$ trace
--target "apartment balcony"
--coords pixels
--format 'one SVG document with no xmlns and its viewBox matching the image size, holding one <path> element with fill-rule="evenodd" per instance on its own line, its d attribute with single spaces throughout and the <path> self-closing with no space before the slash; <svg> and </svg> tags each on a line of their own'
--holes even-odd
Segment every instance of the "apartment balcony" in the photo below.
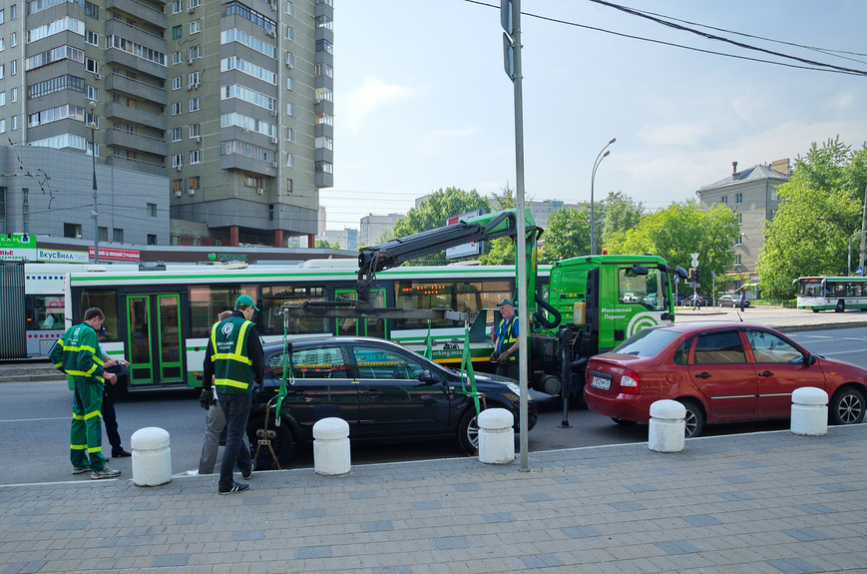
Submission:
<svg viewBox="0 0 867 574">
<path fill-rule="evenodd" d="M 115 9 L 134 17 L 151 23 L 156 26 L 165 29 L 167 26 L 167 16 L 164 11 L 157 10 L 134 0 L 106 0 L 106 9 L 110 10 Z"/>
<path fill-rule="evenodd" d="M 167 128 L 167 121 L 164 116 L 144 111 L 139 109 L 116 103 L 108 103 L 105 107 L 105 117 L 123 120 L 133 123 L 165 131 Z"/>
<path fill-rule="evenodd" d="M 234 169 L 257 174 L 269 177 L 277 177 L 277 168 L 275 164 L 264 161 L 243 156 L 236 154 L 221 155 L 220 165 L 222 169 Z"/>
<path fill-rule="evenodd" d="M 113 167 L 121 168 L 165 177 L 167 172 L 164 164 L 157 164 L 129 159 L 116 155 L 111 155 L 105 158 L 106 165 Z"/>
<path fill-rule="evenodd" d="M 334 135 L 334 130 L 333 126 L 325 124 L 316 124 L 314 127 L 314 137 L 328 137 L 333 139 Z"/>
<path fill-rule="evenodd" d="M 333 6 L 328 4 L 324 2 L 320 2 L 315 5 L 314 17 L 326 16 L 333 21 L 334 15 L 334 10 Z"/>
<path fill-rule="evenodd" d="M 110 91 L 115 91 L 124 93 L 137 99 L 142 99 L 151 101 L 164 106 L 167 105 L 167 93 L 165 89 L 132 79 L 124 75 L 111 73 L 106 79 L 106 89 Z"/>
<path fill-rule="evenodd" d="M 167 77 L 166 67 L 115 48 L 110 48 L 105 51 L 106 64 L 110 64 L 115 63 L 151 76 L 158 78 L 165 81 Z"/>
<path fill-rule="evenodd" d="M 111 146 L 117 146 L 125 148 L 165 157 L 167 154 L 167 145 L 165 140 L 141 135 L 114 128 L 106 130 L 106 145 Z"/>
</svg>

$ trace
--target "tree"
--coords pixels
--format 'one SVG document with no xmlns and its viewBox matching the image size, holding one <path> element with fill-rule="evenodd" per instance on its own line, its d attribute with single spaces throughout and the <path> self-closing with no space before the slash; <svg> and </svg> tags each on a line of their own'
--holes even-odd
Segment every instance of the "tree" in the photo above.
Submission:
<svg viewBox="0 0 867 574">
<path fill-rule="evenodd" d="M 583 205 L 581 209 L 569 208 L 560 208 L 548 217 L 548 228 L 543 236 L 544 242 L 539 258 L 540 263 L 554 263 L 561 260 L 588 254 L 590 250 L 590 218 L 589 207 Z"/>
<path fill-rule="evenodd" d="M 663 257 L 670 266 L 691 267 L 691 253 L 698 253 L 702 277 L 709 281 L 712 272 L 723 274 L 731 268 L 733 263 L 733 247 L 739 232 L 737 217 L 728 206 L 715 205 L 706 211 L 701 209 L 695 200 L 674 203 L 664 210 L 645 216 L 637 226 L 625 232 L 622 241 L 610 248 L 612 253 L 629 254 L 649 253 Z"/>
<path fill-rule="evenodd" d="M 396 222 L 393 229 L 393 238 L 400 238 L 433 229 L 445 226 L 447 218 L 480 209 L 490 211 L 490 205 L 488 200 L 482 197 L 474 190 L 468 192 L 457 188 L 441 189 L 431 194 L 427 200 L 419 206 L 411 209 L 407 214 Z M 445 251 L 438 251 L 431 254 L 410 261 L 408 265 L 446 265 Z"/>
<path fill-rule="evenodd" d="M 339 242 L 335 242 L 331 243 L 324 239 L 317 239 L 315 242 L 315 248 L 324 249 L 342 249 Z"/>
<path fill-rule="evenodd" d="M 620 192 L 610 192 L 607 198 L 602 202 L 603 220 L 601 227 L 597 225 L 597 246 L 603 246 L 608 249 L 608 242 L 615 244 L 622 242 L 626 232 L 639 224 L 644 214 L 644 204 L 636 201 L 630 197 Z"/>
<path fill-rule="evenodd" d="M 765 246 L 759 256 L 757 270 L 760 275 L 763 294 L 769 298 L 790 298 L 795 296 L 795 288 L 791 283 L 800 276 L 819 275 L 846 275 L 849 236 L 860 231 L 864 192 L 867 181 L 867 145 L 855 152 L 837 139 L 829 139 L 820 149 L 814 141 L 805 158 L 798 157 L 795 163 L 795 172 L 787 183 L 779 186 L 780 208 L 765 230 Z"/>
</svg>

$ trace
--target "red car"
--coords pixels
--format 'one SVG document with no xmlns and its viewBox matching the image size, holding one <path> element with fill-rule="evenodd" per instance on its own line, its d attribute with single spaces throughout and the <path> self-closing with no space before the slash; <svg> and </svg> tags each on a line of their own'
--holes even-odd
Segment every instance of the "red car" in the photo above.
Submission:
<svg viewBox="0 0 867 574">
<path fill-rule="evenodd" d="M 829 420 L 835 424 L 856 424 L 864 420 L 867 389 L 867 369 L 813 354 L 775 330 L 759 325 L 743 323 L 692 323 L 645 329 L 629 338 L 612 351 L 591 358 L 586 369 L 585 399 L 590 410 L 610 417 L 620 424 L 649 421 L 649 406 L 659 399 L 675 399 L 686 406 L 686 437 L 698 436 L 706 424 L 791 417 L 791 393 L 799 387 L 811 386 L 825 390 L 829 396 Z"/>
</svg>

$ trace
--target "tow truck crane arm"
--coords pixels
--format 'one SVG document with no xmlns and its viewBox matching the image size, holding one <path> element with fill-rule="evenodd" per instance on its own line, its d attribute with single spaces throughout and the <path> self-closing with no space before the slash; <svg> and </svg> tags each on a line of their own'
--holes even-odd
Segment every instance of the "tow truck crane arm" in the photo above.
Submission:
<svg viewBox="0 0 867 574">
<path fill-rule="evenodd" d="M 461 220 L 455 224 L 422 232 L 402 238 L 393 240 L 378 246 L 364 248 L 360 251 L 358 259 L 359 267 L 356 289 L 361 301 L 369 301 L 370 284 L 375 278 L 377 272 L 396 267 L 409 260 L 475 241 L 490 240 L 502 237 L 514 237 L 517 233 L 517 210 L 511 209 L 477 217 L 471 220 Z M 541 234 L 541 228 L 536 227 L 530 212 L 526 210 L 527 233 Z"/>
</svg>

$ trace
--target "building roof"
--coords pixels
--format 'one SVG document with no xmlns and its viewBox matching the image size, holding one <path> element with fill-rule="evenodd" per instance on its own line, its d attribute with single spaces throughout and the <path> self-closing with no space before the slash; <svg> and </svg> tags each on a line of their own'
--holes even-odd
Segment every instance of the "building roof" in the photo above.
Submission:
<svg viewBox="0 0 867 574">
<path fill-rule="evenodd" d="M 698 192 L 710 191 L 749 182 L 759 181 L 768 179 L 777 180 L 781 183 L 787 182 L 790 178 L 786 175 L 772 170 L 770 166 L 766 165 L 757 165 L 733 174 L 724 179 L 703 187 Z"/>
</svg>

